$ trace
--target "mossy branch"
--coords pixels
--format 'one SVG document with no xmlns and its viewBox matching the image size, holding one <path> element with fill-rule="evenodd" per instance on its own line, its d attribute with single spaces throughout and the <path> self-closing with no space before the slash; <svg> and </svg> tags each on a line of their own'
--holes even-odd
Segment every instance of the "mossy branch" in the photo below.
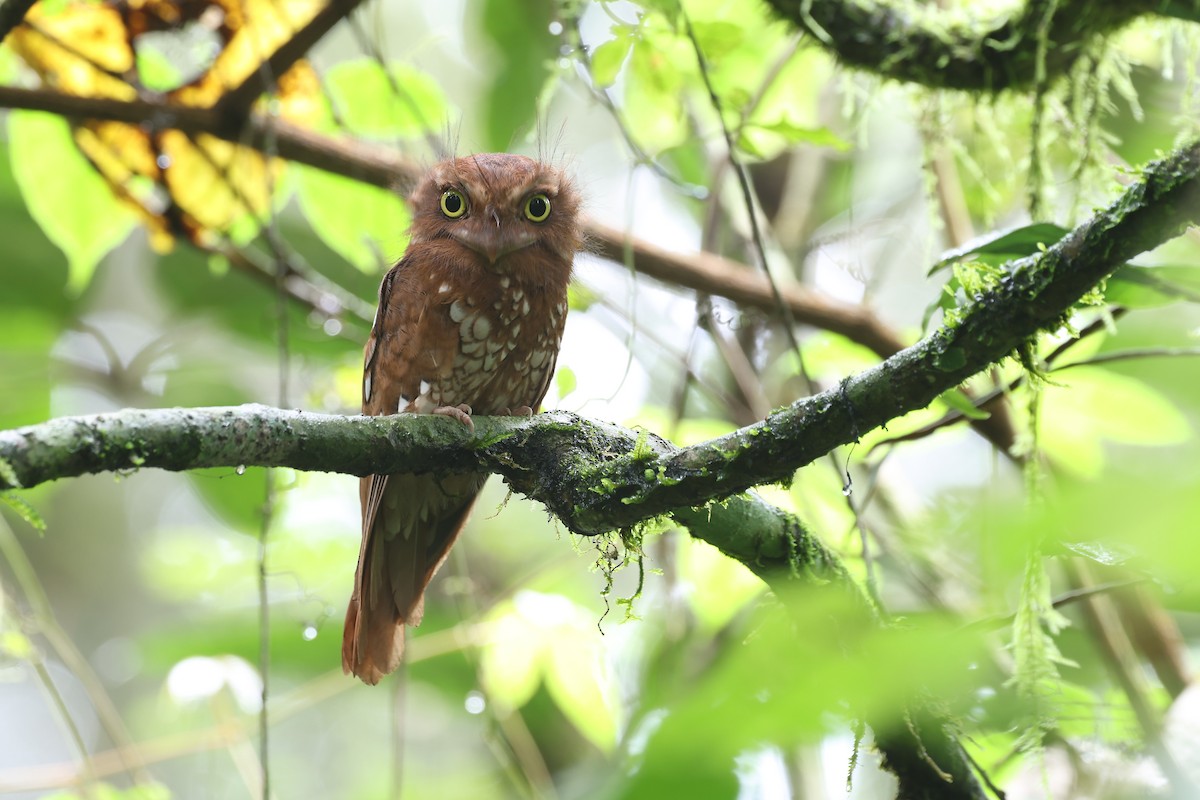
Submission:
<svg viewBox="0 0 1200 800">
<path fill-rule="evenodd" d="M 1200 17 L 1200 3 L 1190 0 L 1030 0 L 1008 14 L 988 20 L 973 19 L 963 11 L 949 11 L 934 4 L 923 5 L 886 0 L 766 0 L 778 14 L 809 34 L 846 64 L 892 79 L 938 88 L 991 92 L 1034 87 L 1037 75 L 1040 28 L 1047 14 L 1051 15 L 1046 33 L 1046 73 L 1049 78 L 1065 75 L 1095 39 L 1123 27 L 1137 17 L 1149 14 L 1194 21 Z"/>
<path fill-rule="evenodd" d="M 905 413 L 925 407 L 939 395 L 1007 356 L 1041 330 L 1057 328 L 1074 303 L 1132 256 L 1161 244 L 1200 217 L 1200 142 L 1150 165 L 1122 197 L 1041 254 L 1011 263 L 1001 281 L 961 310 L 958 321 L 828 391 L 798 401 L 754 425 L 692 447 L 679 448 L 658 437 L 560 412 L 523 420 L 479 418 L 474 435 L 444 419 L 411 417 L 365 419 L 289 412 L 262 407 L 136 411 L 56 421 L 0 434 L 0 453 L 23 486 L 89 472 L 155 467 L 177 470 L 208 466 L 244 464 L 363 474 L 374 472 L 482 469 L 501 473 L 517 490 L 546 504 L 571 530 L 584 534 L 600 533 L 736 495 L 756 485 L 789 479 L 796 469 Z"/>
<path fill-rule="evenodd" d="M 87 473 L 156 467 L 170 470 L 248 464 L 361 474 L 370 471 L 484 469 L 501 473 L 514 488 L 546 504 L 574 529 L 592 533 L 599 520 L 589 517 L 593 529 L 581 529 L 569 510 L 570 498 L 610 490 L 588 478 L 608 459 L 656 459 L 679 450 L 654 437 L 563 412 L 544 413 L 533 418 L 477 417 L 473 434 L 451 419 L 429 416 L 362 417 L 323 415 L 253 405 L 228 408 L 129 410 L 102 415 L 58 419 L 43 424 L 0 433 L 0 460 L 12 469 L 0 469 L 0 489 L 14 489 L 13 478 L 25 486 Z M 847 594 L 865 619 L 879 622 L 874 608 L 836 558 L 793 516 L 751 494 L 738 494 L 703 508 L 679 508 L 670 513 L 675 522 L 749 567 L 777 589 L 791 581 L 811 579 Z M 896 728 L 892 719 L 877 720 L 878 746 L 901 781 L 900 797 L 984 798 L 960 747 L 937 715 L 927 718 L 920 732 Z"/>
</svg>

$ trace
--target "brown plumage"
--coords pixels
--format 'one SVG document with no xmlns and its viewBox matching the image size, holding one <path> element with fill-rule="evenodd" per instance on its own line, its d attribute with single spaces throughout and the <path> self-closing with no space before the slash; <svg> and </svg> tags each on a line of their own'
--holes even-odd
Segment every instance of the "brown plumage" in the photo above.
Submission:
<svg viewBox="0 0 1200 800">
<path fill-rule="evenodd" d="M 443 413 L 473 428 L 470 414 L 529 414 L 541 404 L 553 373 L 567 310 L 567 291 L 574 255 L 580 249 L 579 198 L 564 172 L 521 155 L 483 154 L 439 163 L 419 182 L 411 198 L 413 217 L 410 243 L 403 257 L 383 278 L 375 322 L 365 348 L 362 413 L 369 415 L 404 413 Z M 372 685 L 398 666 L 404 648 L 404 625 L 419 625 L 424 611 L 424 590 L 446 557 L 487 477 L 476 472 L 444 475 L 418 474 L 374 475 L 361 479 L 362 539 L 354 590 L 347 609 L 342 652 L 343 669 Z"/>
</svg>

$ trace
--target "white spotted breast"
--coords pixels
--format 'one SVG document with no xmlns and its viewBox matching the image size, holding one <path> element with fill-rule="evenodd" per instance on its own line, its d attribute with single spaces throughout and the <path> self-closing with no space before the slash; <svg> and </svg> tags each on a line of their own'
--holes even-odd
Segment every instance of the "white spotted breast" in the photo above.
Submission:
<svg viewBox="0 0 1200 800">
<path fill-rule="evenodd" d="M 511 279 L 503 275 L 498 282 L 502 291 L 486 306 L 470 295 L 461 295 L 441 308 L 457 332 L 459 344 L 456 360 L 448 374 L 423 384 L 412 410 L 425 413 L 441 405 L 469 404 L 475 414 L 487 414 L 527 406 L 534 407 L 541 402 L 554 366 L 565 320 L 566 298 L 550 298 L 541 289 L 508 285 Z"/>
</svg>

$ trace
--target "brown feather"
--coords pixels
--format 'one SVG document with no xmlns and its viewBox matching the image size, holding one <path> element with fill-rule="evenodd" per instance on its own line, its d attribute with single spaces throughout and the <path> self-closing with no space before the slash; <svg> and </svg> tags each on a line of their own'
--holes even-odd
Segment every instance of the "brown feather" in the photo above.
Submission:
<svg viewBox="0 0 1200 800">
<path fill-rule="evenodd" d="M 476 414 L 504 413 L 525 406 L 537 409 L 546 393 L 554 369 L 567 309 L 567 291 L 574 255 L 580 248 L 579 199 L 564 172 L 520 155 L 484 154 L 437 164 L 418 185 L 412 197 L 413 221 L 409 248 L 381 283 L 378 312 L 364 351 L 363 414 L 434 413 L 441 408 L 468 404 Z M 361 481 L 362 539 L 354 589 L 347 611 L 342 650 L 343 669 L 372 685 L 397 667 L 403 655 L 405 625 L 419 625 L 424 613 L 424 590 L 448 555 L 487 476 L 481 473 L 401 474 L 365 476 Z M 551 212 L 541 223 L 525 214 L 528 200 L 542 194 Z M 462 199 L 462 214 L 447 214 L 441 202 L 448 191 Z"/>
</svg>

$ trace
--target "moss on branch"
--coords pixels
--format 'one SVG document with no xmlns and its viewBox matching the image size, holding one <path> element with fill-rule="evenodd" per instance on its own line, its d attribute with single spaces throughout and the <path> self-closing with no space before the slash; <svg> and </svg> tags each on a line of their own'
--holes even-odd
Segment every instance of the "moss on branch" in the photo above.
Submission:
<svg viewBox="0 0 1200 800">
<path fill-rule="evenodd" d="M 361 418 L 289 412 L 263 407 L 138 411 L 60 420 L 0 434 L 0 454 L 24 486 L 82 473 L 155 467 L 177 470 L 218 465 L 282 466 L 357 474 L 475 468 L 501 473 L 515 489 L 543 503 L 574 532 L 593 535 L 734 496 L 756 485 L 789 479 L 794 470 L 898 416 L 927 406 L 937 396 L 1007 356 L 1039 331 L 1058 327 L 1075 302 L 1132 256 L 1161 244 L 1200 216 L 1200 144 L 1193 144 L 1154 164 L 1116 201 L 1045 252 L 1010 264 L 997 286 L 976 296 L 955 320 L 908 349 L 818 395 L 799 400 L 759 423 L 682 450 L 659 437 L 557 411 L 526 420 L 478 418 L 474 435 L 444 419 L 421 417 Z"/>
<path fill-rule="evenodd" d="M 1190 0 L 1029 0 L 1009 14 L 987 20 L 968 17 L 969 12 L 888 0 L 766 0 L 779 15 L 810 34 L 846 64 L 878 74 L 883 77 L 937 88 L 992 92 L 1033 87 L 1037 81 L 1040 57 L 1044 57 L 1045 75 L 1050 78 L 1064 75 L 1097 37 L 1107 35 L 1142 15 L 1153 14 L 1184 19 L 1197 19 L 1197 3 Z M 1040 41 L 1046 45 L 1039 55 Z"/>
</svg>

